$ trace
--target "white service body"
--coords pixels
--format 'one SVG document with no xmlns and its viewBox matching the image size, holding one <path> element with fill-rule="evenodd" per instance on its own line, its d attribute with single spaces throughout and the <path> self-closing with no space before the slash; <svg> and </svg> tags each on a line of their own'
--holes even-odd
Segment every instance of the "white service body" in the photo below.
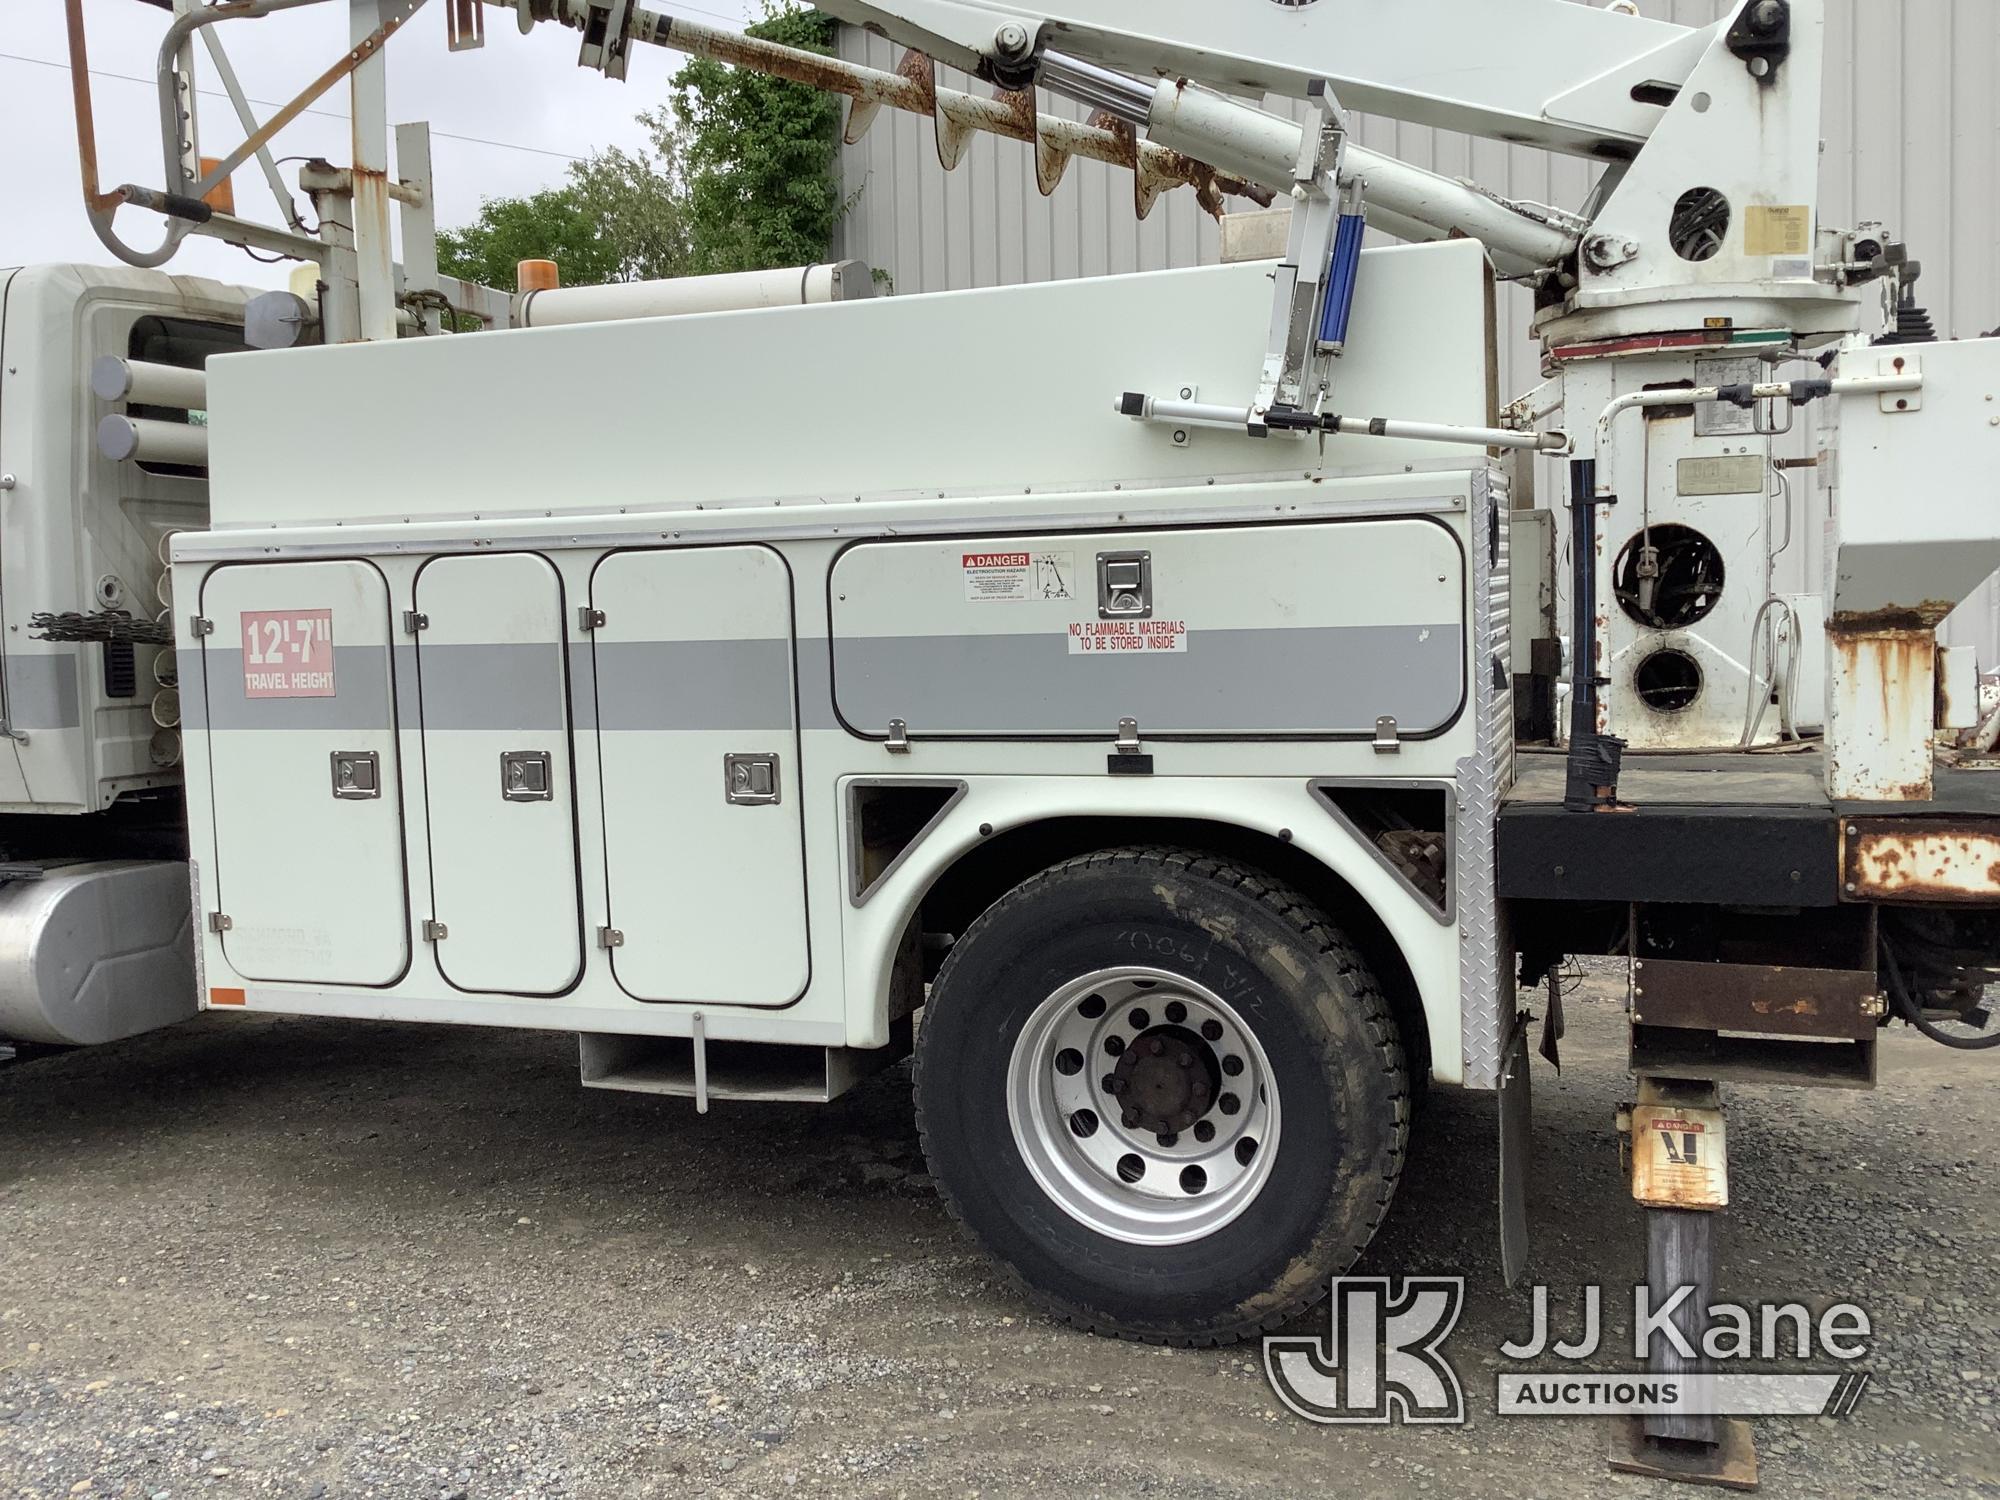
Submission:
<svg viewBox="0 0 2000 1500">
<path fill-rule="evenodd" d="M 205 996 L 240 1009 L 863 1048 L 885 1047 L 917 996 L 895 979 L 920 899 L 957 861 L 1010 830 L 1065 817 L 1201 820 L 1292 843 L 1352 889 L 1403 952 L 1421 1000 L 1434 1076 L 1491 1088 L 1510 1005 L 1492 921 L 1491 795 L 1510 743 L 1502 481 L 1480 448 L 1352 437 L 1270 441 L 1119 420 L 1108 406 L 1120 389 L 1241 389 L 1257 370 L 1271 292 L 1267 267 L 1240 265 L 1085 282 L 237 355 L 210 362 L 213 530 L 175 539 L 174 561 Z M 1473 427 L 1491 421 L 1489 271 L 1477 244 L 1373 250 L 1341 381 L 1359 405 Z M 1315 784 L 1389 781 L 1447 789 L 1463 840 L 1446 906 L 1432 905 L 1314 794 Z M 885 783 L 949 787 L 948 805 L 885 873 L 861 871 L 851 789 Z M 1150 572 L 1147 617 L 1103 619 L 1099 563 L 1140 553 Z M 1153 774 L 1107 774 L 1129 718 Z M 975 351 L 943 385 L 912 347 Z M 605 389 L 646 392 L 624 419 L 603 420 Z M 532 413 L 496 409 L 489 391 L 537 390 Z M 320 441 L 327 410 L 367 443 Z"/>
</svg>

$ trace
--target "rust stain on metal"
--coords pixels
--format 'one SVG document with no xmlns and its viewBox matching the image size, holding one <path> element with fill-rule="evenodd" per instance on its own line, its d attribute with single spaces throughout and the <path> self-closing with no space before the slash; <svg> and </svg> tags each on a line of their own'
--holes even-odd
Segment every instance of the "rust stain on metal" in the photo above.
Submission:
<svg viewBox="0 0 2000 1500">
<path fill-rule="evenodd" d="M 86 207 L 100 212 L 122 201 L 121 194 L 105 194 L 100 191 L 92 98 L 85 29 L 80 0 L 66 0 L 66 24 L 73 85 L 73 106 Z"/>
<path fill-rule="evenodd" d="M 1138 141 L 1135 127 L 1129 121 L 1102 109 L 1093 112 L 1086 122 L 1089 128 L 1106 134 L 1112 141 L 1112 155 L 1107 159 L 1113 164 L 1136 169 L 1138 158 Z"/>
<path fill-rule="evenodd" d="M 1037 187 L 1044 197 L 1052 195 L 1064 176 L 1071 160 L 1071 153 L 1056 146 L 1046 138 L 1038 137 L 1034 147 Z"/>
<path fill-rule="evenodd" d="M 1143 159 L 1154 190 L 1184 184 L 1193 187 L 1204 209 L 1219 217 L 1224 196 L 1242 197 L 1268 207 L 1275 194 L 1244 179 L 1223 174 L 1187 156 L 1138 140 L 1128 126 L 1118 135 L 1107 116 L 1094 116 L 1087 125 L 1035 111 L 1032 90 L 1002 91 L 992 99 L 938 86 L 933 59 L 915 48 L 905 52 L 892 73 L 670 17 L 660 17 L 644 39 L 688 53 L 874 104 L 931 117 L 940 129 L 940 158 L 953 164 L 968 132 L 983 131 L 1035 145 L 1037 153 L 1037 181 L 1044 194 L 1052 191 L 1072 155 L 1137 169 Z M 850 116 L 850 133 L 865 130 L 871 111 Z M 541 0 L 535 0 L 535 15 L 541 19 Z M 555 18 L 573 26 L 567 14 Z"/>
<path fill-rule="evenodd" d="M 1815 998 L 1808 996 L 1789 1001 L 1781 1001 L 1754 998 L 1749 1001 L 1750 1009 L 1757 1015 L 1766 1017 L 1777 1016 L 1812 1017 L 1820 1014 L 1820 1006 Z"/>
<path fill-rule="evenodd" d="M 1910 726 L 1928 726 L 1935 720 L 1935 624 L 1949 609 L 1933 601 L 1912 608 L 1896 607 L 1870 612 L 1843 612 L 1827 624 L 1828 646 L 1835 659 L 1835 678 L 1854 685 L 1852 704 L 1873 727 L 1873 735 L 1879 743 Z M 1925 802 L 1932 796 L 1929 754 L 1924 755 L 1922 772 L 1897 780 L 1870 776 L 1867 795 L 1870 800 Z M 1863 702 L 1871 684 L 1876 703 Z"/>
<path fill-rule="evenodd" d="M 1837 638 L 1865 636 L 1871 638 L 1914 636 L 1928 641 L 1936 626 L 1955 606 L 1948 601 L 1931 600 L 1912 606 L 1890 606 L 1870 611 L 1843 611 L 1835 613 L 1828 621 L 1826 628 L 1829 635 Z"/>
<path fill-rule="evenodd" d="M 935 114 L 937 107 L 937 91 L 934 62 L 929 55 L 915 48 L 909 48 L 899 58 L 894 75 L 910 87 L 909 99 L 890 99 L 897 107 L 916 113 Z M 784 76 L 793 77 L 793 81 L 812 83 L 816 87 L 837 90 L 837 83 L 831 75 L 827 82 L 816 82 L 812 79 L 795 77 L 788 72 Z"/>
<path fill-rule="evenodd" d="M 1844 885 L 1853 899 L 1942 904 L 1990 904 L 2000 900 L 2000 826 L 1939 819 L 1861 819 L 1843 824 Z"/>
<path fill-rule="evenodd" d="M 1004 109 L 1007 127 L 994 132 L 1025 142 L 1035 142 L 1039 136 L 1036 127 L 1038 113 L 1032 91 L 996 88 L 993 97 Z"/>
<path fill-rule="evenodd" d="M 1877 1015 L 1872 1005 L 1878 982 L 1873 968 L 1843 969 L 1645 958 L 1635 970 L 1633 1023 L 1652 1028 L 1700 1032 L 1864 1040 L 1877 1029 Z"/>
<path fill-rule="evenodd" d="M 81 0 L 66 0 L 66 21 L 83 191 L 87 210 L 94 215 L 109 214 L 128 202 L 182 218 L 191 217 L 175 197 L 181 184 L 170 184 L 167 195 L 129 183 L 107 192 L 101 189 Z M 213 164 L 183 197 L 204 198 L 336 83 L 374 56 L 401 27 L 404 19 L 393 17 L 355 45 L 247 136 L 232 153 Z M 200 27 L 262 14 L 250 0 L 231 0 L 180 14 L 169 29 L 164 46 L 171 50 Z"/>
<path fill-rule="evenodd" d="M 1726 1125 L 1721 1109 L 1676 1103 L 1638 1103 L 1629 1111 L 1632 1149 L 1631 1186 L 1634 1200 L 1649 1206 L 1712 1211 L 1727 1206 Z"/>
</svg>

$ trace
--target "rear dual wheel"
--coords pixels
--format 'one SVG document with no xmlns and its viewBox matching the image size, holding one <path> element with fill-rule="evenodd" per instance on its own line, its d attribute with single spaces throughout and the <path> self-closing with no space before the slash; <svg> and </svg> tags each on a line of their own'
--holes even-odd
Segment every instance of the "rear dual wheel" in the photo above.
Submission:
<svg viewBox="0 0 2000 1500">
<path fill-rule="evenodd" d="M 1404 1155 L 1409 1095 L 1403 1048 L 1378 986 L 1358 955 L 1302 895 L 1260 872 L 1194 852 L 1133 847 L 1083 855 L 1031 878 L 986 911 L 955 946 L 931 991 L 917 1045 L 916 1096 L 927 1158 L 953 1212 L 1040 1304 L 1091 1331 L 1163 1342 L 1214 1345 L 1275 1327 L 1317 1299 L 1367 1244 L 1387 1207 Z"/>
</svg>

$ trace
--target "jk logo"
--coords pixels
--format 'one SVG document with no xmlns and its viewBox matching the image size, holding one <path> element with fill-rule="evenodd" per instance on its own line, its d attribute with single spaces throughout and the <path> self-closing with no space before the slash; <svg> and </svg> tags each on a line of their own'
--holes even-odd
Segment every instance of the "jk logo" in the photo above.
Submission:
<svg viewBox="0 0 2000 1500">
<path fill-rule="evenodd" d="M 1265 1370 L 1275 1392 L 1288 1409 L 1310 1421 L 1327 1424 L 1391 1423 L 1461 1424 L 1465 1419 L 1463 1392 L 1457 1374 L 1440 1351 L 1460 1316 L 1464 1295 L 1464 1278 L 1405 1278 L 1395 1291 L 1387 1278 L 1336 1278 L 1331 1284 L 1328 1332 L 1320 1337 L 1267 1337 L 1264 1341 Z"/>
</svg>

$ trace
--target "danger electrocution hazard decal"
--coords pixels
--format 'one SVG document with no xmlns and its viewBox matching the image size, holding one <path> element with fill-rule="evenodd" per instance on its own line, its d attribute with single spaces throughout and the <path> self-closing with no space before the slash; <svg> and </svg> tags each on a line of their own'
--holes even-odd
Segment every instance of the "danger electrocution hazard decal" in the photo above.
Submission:
<svg viewBox="0 0 2000 1500">
<path fill-rule="evenodd" d="M 966 600 L 978 602 L 1040 600 L 1066 600 L 1071 598 L 1075 554 L 1066 552 L 990 551 L 961 553 L 961 573 Z"/>
<path fill-rule="evenodd" d="M 245 698 L 336 697 L 330 609 L 281 611 L 243 611 L 241 617 L 243 671 Z"/>
<path fill-rule="evenodd" d="M 1068 625 L 1068 654 L 1102 655 L 1171 652 L 1186 652 L 1188 633 L 1185 620 L 1138 619 L 1074 622 Z"/>
</svg>

